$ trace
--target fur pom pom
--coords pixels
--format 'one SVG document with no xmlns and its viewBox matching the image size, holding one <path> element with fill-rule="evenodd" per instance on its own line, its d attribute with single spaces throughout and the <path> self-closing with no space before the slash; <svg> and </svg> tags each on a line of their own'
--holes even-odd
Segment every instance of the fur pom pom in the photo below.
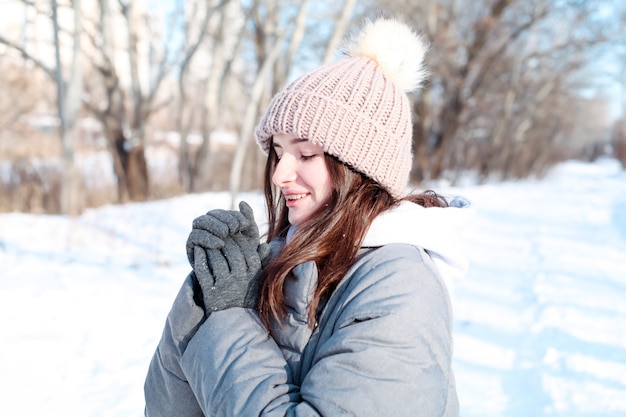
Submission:
<svg viewBox="0 0 626 417">
<path fill-rule="evenodd" d="M 427 47 L 420 36 L 415 33 L 405 24 L 396 20 L 382 19 L 366 22 L 360 33 L 346 44 L 343 49 L 346 54 L 351 57 L 363 56 L 375 60 L 384 73 L 400 88 L 407 92 L 414 90 L 420 85 L 427 75 L 423 62 Z"/>
</svg>

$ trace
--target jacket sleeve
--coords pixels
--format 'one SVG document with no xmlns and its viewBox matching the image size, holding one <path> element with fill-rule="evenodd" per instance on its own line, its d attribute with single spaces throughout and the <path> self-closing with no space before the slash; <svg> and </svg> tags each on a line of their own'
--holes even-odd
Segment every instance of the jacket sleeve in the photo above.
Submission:
<svg viewBox="0 0 626 417">
<path fill-rule="evenodd" d="M 191 417 L 202 416 L 202 411 L 180 366 L 180 359 L 188 343 L 199 327 L 204 317 L 204 311 L 194 301 L 194 281 L 192 272 L 186 278 L 179 292 L 167 317 L 162 336 L 150 364 L 144 386 L 145 403 L 145 417 Z"/>
<path fill-rule="evenodd" d="M 293 381 L 287 365 L 279 348 L 263 327 L 254 310 L 232 309 L 212 314 L 196 333 L 183 356 L 182 367 L 206 415 L 225 416 L 253 415 L 266 416 L 382 416 L 458 416 L 458 406 L 451 367 L 451 314 L 448 294 L 436 272 L 417 248 L 404 246 L 386 249 L 371 260 L 360 263 L 353 272 L 350 279 L 340 285 L 326 307 L 326 312 L 306 349 L 302 365 L 306 370 L 301 381 Z"/>
</svg>

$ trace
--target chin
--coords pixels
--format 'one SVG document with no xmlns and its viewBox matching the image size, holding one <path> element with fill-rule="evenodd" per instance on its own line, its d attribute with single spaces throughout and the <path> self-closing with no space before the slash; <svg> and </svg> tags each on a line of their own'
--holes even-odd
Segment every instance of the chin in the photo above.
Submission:
<svg viewBox="0 0 626 417">
<path fill-rule="evenodd" d="M 289 217 L 289 223 L 294 226 L 299 226 L 302 221 L 300 218 L 294 217 Z"/>
<path fill-rule="evenodd" d="M 298 226 L 304 222 L 304 221 L 309 217 L 305 215 L 295 214 L 291 215 L 291 213 L 288 217 L 289 223 L 294 226 Z"/>
</svg>

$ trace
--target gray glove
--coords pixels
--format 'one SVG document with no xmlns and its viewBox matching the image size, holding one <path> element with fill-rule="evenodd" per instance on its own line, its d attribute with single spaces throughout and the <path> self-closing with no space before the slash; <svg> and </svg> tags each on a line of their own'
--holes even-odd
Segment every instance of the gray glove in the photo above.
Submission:
<svg viewBox="0 0 626 417">
<path fill-rule="evenodd" d="M 206 313 L 236 307 L 257 308 L 259 291 L 259 273 L 269 255 L 269 246 L 265 243 L 261 244 L 258 230 L 251 207 L 245 201 L 239 204 L 240 211 L 214 210 L 194 220 L 194 229 L 187 242 L 187 254 L 202 292 L 202 299 Z"/>
</svg>

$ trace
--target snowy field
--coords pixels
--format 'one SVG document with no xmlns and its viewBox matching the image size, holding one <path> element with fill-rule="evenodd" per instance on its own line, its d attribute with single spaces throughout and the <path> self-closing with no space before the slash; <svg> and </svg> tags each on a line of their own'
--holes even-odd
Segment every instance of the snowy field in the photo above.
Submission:
<svg viewBox="0 0 626 417">
<path fill-rule="evenodd" d="M 558 166 L 545 180 L 442 189 L 470 197 L 476 209 L 476 218 L 466 235 L 472 263 L 469 275 L 454 291 L 455 321 L 455 366 L 462 417 L 626 416 L 626 174 L 615 161 L 605 160 L 594 164 L 568 163 Z M 0 416 L 141 417 L 143 410 L 143 380 L 167 313 L 179 286 L 189 269 L 183 247 L 193 218 L 211 208 L 228 208 L 229 198 L 225 193 L 211 193 L 142 204 L 104 207 L 74 218 L 13 213 L 0 215 L 0 412 Z M 240 196 L 252 204 L 260 220 L 262 213 L 261 195 L 254 193 Z"/>
</svg>

